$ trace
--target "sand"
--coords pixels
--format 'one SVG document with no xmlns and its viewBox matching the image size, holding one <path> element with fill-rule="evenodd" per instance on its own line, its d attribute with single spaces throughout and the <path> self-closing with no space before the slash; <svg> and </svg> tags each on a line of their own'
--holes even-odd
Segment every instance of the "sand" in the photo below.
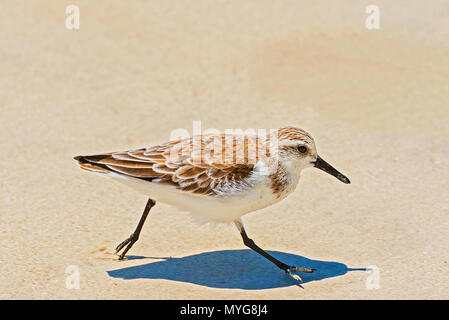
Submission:
<svg viewBox="0 0 449 320">
<path fill-rule="evenodd" d="M 0 159 L 0 299 L 449 299 L 449 93 L 449 8 L 444 1 L 376 1 L 381 10 L 380 30 L 365 29 L 365 7 L 373 1 L 266 1 L 42 1 L 9 0 L 0 2 L 0 130 L 2 155 Z M 304 128 L 314 136 L 321 156 L 352 179 L 349 186 L 316 169 L 305 169 L 297 190 L 283 202 L 243 217 L 249 235 L 262 247 L 288 263 L 318 268 L 316 274 L 304 275 L 303 289 L 263 258 L 245 248 L 234 225 L 197 224 L 190 216 L 161 203 L 152 210 L 138 243 L 131 249 L 129 261 L 117 261 L 112 250 L 133 231 L 147 199 L 126 187 L 79 170 L 72 156 L 138 148 L 167 141 L 174 129 L 192 130 L 193 121 L 201 121 L 202 128 L 270 129 L 290 125 Z M 65 7 L 73 3 L 80 7 L 80 30 L 68 30 L 65 26 Z"/>
</svg>

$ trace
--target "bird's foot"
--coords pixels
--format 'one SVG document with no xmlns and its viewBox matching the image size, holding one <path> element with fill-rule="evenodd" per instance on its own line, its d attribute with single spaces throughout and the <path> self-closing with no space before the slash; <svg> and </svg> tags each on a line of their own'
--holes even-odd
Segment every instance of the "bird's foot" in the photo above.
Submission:
<svg viewBox="0 0 449 320">
<path fill-rule="evenodd" d="M 299 272 L 311 273 L 315 271 L 317 269 L 302 268 L 298 268 L 296 267 L 292 266 L 284 270 L 286 271 L 287 275 L 296 280 L 300 282 L 303 282 L 302 278 L 296 274 L 293 273 L 291 273 L 296 271 Z"/>
<path fill-rule="evenodd" d="M 125 255 L 127 252 L 133 245 L 137 240 L 137 236 L 136 238 L 134 234 L 131 234 L 131 236 L 122 242 L 117 246 L 115 250 L 115 254 L 116 254 L 126 246 L 125 250 L 119 255 L 119 260 L 123 260 L 125 259 Z"/>
</svg>

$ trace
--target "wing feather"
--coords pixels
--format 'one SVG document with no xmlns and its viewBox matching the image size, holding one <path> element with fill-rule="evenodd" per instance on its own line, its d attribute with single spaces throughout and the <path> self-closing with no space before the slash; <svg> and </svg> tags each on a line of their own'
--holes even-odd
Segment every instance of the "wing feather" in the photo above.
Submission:
<svg viewBox="0 0 449 320">
<path fill-rule="evenodd" d="M 236 184 L 248 178 L 253 171 L 254 165 L 245 161 L 241 163 L 235 163 L 237 158 L 236 153 L 244 154 L 244 161 L 248 159 L 248 147 L 253 140 L 257 142 L 257 138 L 252 140 L 245 138 L 243 146 L 244 150 L 236 150 L 240 147 L 234 140 L 230 154 L 224 152 L 229 145 L 225 145 L 225 135 L 210 135 L 199 139 L 195 137 L 188 139 L 171 141 L 154 147 L 89 156 L 80 156 L 75 158 L 83 169 L 101 168 L 101 172 L 111 171 L 133 177 L 164 184 L 170 184 L 181 190 L 198 194 L 209 195 L 216 194 L 216 190 L 223 187 L 227 184 Z M 211 152 L 208 152 L 208 147 L 211 147 Z"/>
</svg>

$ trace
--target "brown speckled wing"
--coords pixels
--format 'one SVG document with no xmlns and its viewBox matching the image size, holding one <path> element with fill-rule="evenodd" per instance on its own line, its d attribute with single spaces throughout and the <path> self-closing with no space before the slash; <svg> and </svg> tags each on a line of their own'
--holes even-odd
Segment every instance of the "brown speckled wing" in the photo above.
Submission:
<svg viewBox="0 0 449 320">
<path fill-rule="evenodd" d="M 91 168 L 93 166 L 100 170 L 106 170 L 157 183 L 173 185 L 179 189 L 199 194 L 212 195 L 227 185 L 238 183 L 251 175 L 254 165 L 248 162 L 248 146 L 257 142 L 256 138 L 245 141 L 241 144 L 231 141 L 232 148 L 226 148 L 229 152 L 225 152 L 225 146 L 229 144 L 224 135 L 210 135 L 175 141 L 153 147 L 127 151 L 117 152 L 100 155 L 75 157 L 82 166 Z M 219 142 L 219 147 L 215 144 Z"/>
</svg>

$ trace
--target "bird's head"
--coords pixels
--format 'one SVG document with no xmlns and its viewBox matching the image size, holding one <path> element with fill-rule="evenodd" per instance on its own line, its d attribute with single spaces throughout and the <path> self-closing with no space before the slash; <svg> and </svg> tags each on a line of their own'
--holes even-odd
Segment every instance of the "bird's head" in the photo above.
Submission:
<svg viewBox="0 0 449 320">
<path fill-rule="evenodd" d="M 322 170 L 331 175 L 332 175 L 344 183 L 349 184 L 350 180 L 348 178 L 338 171 L 325 161 L 318 155 L 314 141 L 310 134 L 301 129 L 293 127 L 284 127 L 277 130 L 277 145 L 279 161 L 288 170 L 299 172 L 303 169 L 310 167 L 314 167 Z"/>
</svg>

